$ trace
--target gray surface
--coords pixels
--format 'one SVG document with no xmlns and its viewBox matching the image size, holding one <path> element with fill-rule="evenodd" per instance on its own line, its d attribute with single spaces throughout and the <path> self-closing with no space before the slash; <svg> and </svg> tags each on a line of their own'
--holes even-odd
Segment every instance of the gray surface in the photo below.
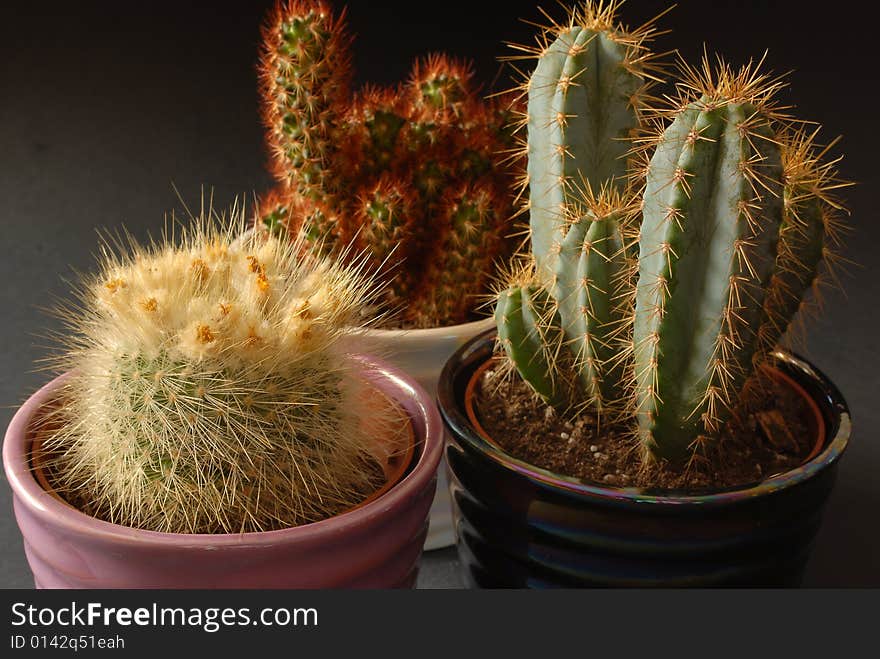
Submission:
<svg viewBox="0 0 880 659">
<path fill-rule="evenodd" d="M 423 553 L 417 585 L 418 588 L 427 589 L 447 589 L 463 587 L 463 580 L 460 570 L 460 564 L 454 547 L 450 547 Z"/>
<path fill-rule="evenodd" d="M 164 211 L 180 206 L 170 185 L 173 181 L 188 204 L 197 203 L 202 185 L 212 187 L 217 206 L 268 187 L 253 80 L 258 25 L 265 3 L 237 3 L 235 11 L 213 2 L 211 12 L 160 2 L 137 8 L 120 8 L 128 3 L 98 3 L 76 9 L 65 4 L 23 3 L 0 18 L 0 215 L 3 257 L 0 261 L 0 429 L 5 428 L 16 406 L 49 376 L 33 370 L 35 361 L 46 353 L 38 336 L 57 325 L 36 308 L 67 290 L 61 279 L 72 267 L 89 270 L 96 241 L 94 228 L 125 225 L 139 238 L 160 226 Z M 846 294 L 829 294 L 823 319 L 811 325 L 805 353 L 839 385 L 853 409 L 855 432 L 808 569 L 807 586 L 880 586 L 877 515 L 880 444 L 876 440 L 880 354 L 877 341 L 880 222 L 870 196 L 880 188 L 875 162 L 877 153 L 876 102 L 865 95 L 875 79 L 870 56 L 859 50 L 871 42 L 857 3 L 835 3 L 841 15 L 851 14 L 846 33 L 825 33 L 821 14 L 788 14 L 785 30 L 778 30 L 782 14 L 765 3 L 734 3 L 749 33 L 726 31 L 720 21 L 703 21 L 702 3 L 684 0 L 669 21 L 678 29 L 674 42 L 693 60 L 704 40 L 733 55 L 773 47 L 772 65 L 778 69 L 799 68 L 792 78 L 803 114 L 829 124 L 829 132 L 847 134 L 845 173 L 862 184 L 849 195 L 857 229 L 848 242 L 847 256 L 861 264 L 846 281 Z M 471 20 L 463 27 L 445 15 L 422 19 L 412 34 L 398 42 L 393 2 L 368 15 L 363 2 L 352 3 L 352 19 L 358 27 L 362 69 L 378 80 L 403 76 L 412 53 L 452 43 L 457 53 L 491 57 L 501 39 L 528 40 L 532 29 L 517 22 L 519 16 L 535 17 L 532 3 L 523 2 L 486 20 Z M 11 508 L 10 491 L 5 481 L 0 484 L 0 587 L 30 587 L 31 582 Z M 425 555 L 419 582 L 421 587 L 453 587 L 461 585 L 452 549 Z M 630 3 L 634 23 L 657 9 L 655 3 Z M 823 30 L 823 49 L 815 49 L 798 36 Z M 451 2 L 448 11 L 460 11 L 470 3 Z M 490 77 L 495 64 L 483 64 L 480 71 Z M 476 29 L 491 23 L 491 30 L 477 37 Z M 835 60 L 848 63 L 838 70 Z"/>
</svg>

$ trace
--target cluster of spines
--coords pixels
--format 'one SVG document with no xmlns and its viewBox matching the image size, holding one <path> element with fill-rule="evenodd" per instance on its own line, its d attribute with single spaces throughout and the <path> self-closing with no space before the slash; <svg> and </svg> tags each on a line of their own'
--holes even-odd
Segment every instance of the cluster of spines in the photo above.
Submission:
<svg viewBox="0 0 880 659">
<path fill-rule="evenodd" d="M 838 197 L 839 191 L 853 184 L 839 177 L 837 166 L 842 157 L 831 159 L 827 156 L 838 139 L 823 147 L 816 142 L 819 129 L 808 130 L 803 126 L 788 129 L 781 142 L 781 152 L 783 172 L 783 212 L 773 273 L 768 284 L 762 319 L 757 331 L 758 346 L 753 359 L 753 375 L 747 382 L 741 397 L 746 405 L 756 398 L 763 382 L 761 368 L 787 333 L 792 341 L 798 341 L 803 330 L 802 323 L 812 313 L 817 311 L 822 299 L 822 288 L 827 285 L 840 286 L 837 269 L 842 259 L 839 254 L 842 234 L 847 228 L 844 217 L 847 212 L 843 203 Z"/>
<path fill-rule="evenodd" d="M 296 0 L 280 4 L 265 31 L 261 79 L 264 111 L 273 158 L 272 168 L 280 187 L 264 197 L 258 210 L 257 225 L 297 232 L 303 229 L 330 249 L 342 250 L 353 239 L 374 257 L 373 267 L 391 267 L 395 273 L 389 291 L 392 305 L 402 308 L 404 323 L 425 326 L 454 324 L 468 319 L 485 288 L 473 288 L 474 271 L 455 267 L 462 255 L 448 251 L 453 245 L 479 242 L 491 255 L 506 255 L 510 241 L 504 223 L 513 214 L 508 167 L 497 155 L 509 145 L 506 101 L 480 99 L 469 66 L 443 55 L 430 55 L 415 63 L 410 79 L 395 88 L 368 87 L 356 93 L 350 92 L 349 41 L 342 16 L 335 19 L 323 1 Z M 476 205 L 492 204 L 479 221 L 468 223 L 468 230 L 484 232 L 477 240 L 452 235 L 457 197 L 472 189 Z M 391 225 L 367 211 L 365 202 L 379 194 L 395 197 L 398 210 Z M 313 126 L 297 123 L 297 131 L 286 130 L 282 117 L 291 115 L 290 107 L 306 104 L 317 123 Z M 299 58 L 309 62 L 309 75 L 301 76 L 286 53 L 290 51 L 305 53 Z M 494 261 L 479 258 L 477 279 L 485 283 L 493 273 Z M 287 42 L 292 26 L 304 26 L 295 33 L 310 35 L 307 43 L 295 47 Z M 442 302 L 454 286 L 467 297 L 462 305 Z M 290 158 L 293 153 L 308 152 L 309 158 Z M 433 284 L 438 282 L 445 290 L 438 295 Z M 337 69 L 325 69 L 330 62 L 337 62 Z"/>
<path fill-rule="evenodd" d="M 631 281 L 634 262 L 629 248 L 637 209 L 633 197 L 608 187 L 595 196 L 588 188 L 582 196 L 582 205 L 573 207 L 574 215 L 570 218 L 553 267 L 551 290 L 556 301 L 560 319 L 581 388 L 580 411 L 589 409 L 606 416 L 617 412 L 625 393 L 621 387 L 622 362 L 614 357 L 630 335 L 630 324 L 628 287 Z"/>
<path fill-rule="evenodd" d="M 172 239 L 145 247 L 133 243 L 106 247 L 99 273 L 80 288 L 78 306 L 61 310 L 71 335 L 58 367 L 70 372 L 61 392 L 62 403 L 49 414 L 41 432 L 55 489 L 94 516 L 131 527 L 178 533 L 232 533 L 278 529 L 323 519 L 358 504 L 383 482 L 383 466 L 371 448 L 373 440 L 363 421 L 366 412 L 362 388 L 337 342 L 345 328 L 357 326 L 363 307 L 377 291 L 357 266 L 343 266 L 307 255 L 303 242 L 251 235 L 235 238 L 245 227 L 244 213 L 237 213 L 225 229 L 220 221 L 198 220 L 178 243 Z M 395 432 L 379 414 L 380 432 Z"/>
<path fill-rule="evenodd" d="M 385 176 L 378 179 L 373 185 L 362 190 L 356 200 L 357 206 L 353 209 L 360 233 L 350 236 L 350 240 L 357 240 L 362 250 L 370 256 L 374 265 L 384 269 L 390 268 L 392 276 L 397 274 L 396 269 L 390 266 L 413 254 L 399 253 L 408 248 L 412 249 L 411 238 L 416 232 L 415 219 L 415 200 L 409 190 L 401 186 L 393 178 Z M 406 282 L 398 282 L 395 276 L 396 292 L 401 293 L 400 287 Z"/>
<path fill-rule="evenodd" d="M 430 318 L 464 318 L 473 306 L 475 299 L 479 299 L 490 286 L 494 264 L 504 257 L 504 243 L 495 238 L 503 233 L 507 218 L 500 211 L 505 202 L 497 199 L 498 191 L 494 186 L 483 183 L 468 183 L 459 188 L 451 188 L 444 193 L 441 221 L 443 239 L 439 249 L 447 255 L 444 261 L 429 261 L 419 294 L 412 298 L 413 309 L 411 313 L 417 318 L 425 319 L 425 325 Z"/>
<path fill-rule="evenodd" d="M 524 270 L 532 274 L 526 278 L 520 270 L 507 280 L 496 301 L 496 318 L 502 345 L 523 376 L 543 397 L 551 388 L 553 405 L 566 414 L 594 413 L 607 419 L 619 417 L 626 405 L 625 369 L 626 347 L 631 341 L 632 323 L 632 285 L 636 264 L 632 253 L 635 213 L 634 199 L 607 188 L 594 197 L 592 191 L 585 194 L 586 203 L 572 217 L 562 240 L 552 274 L 552 282 L 549 290 L 537 274 L 534 261 Z M 535 342 L 535 336 L 555 337 L 540 359 L 552 372 L 540 376 L 533 363 L 526 366 L 522 358 L 529 353 L 516 348 Z M 506 312 L 524 303 L 526 322 L 522 327 L 499 328 L 507 323 Z"/>
<path fill-rule="evenodd" d="M 514 369 L 531 387 L 543 399 L 557 409 L 566 411 L 577 404 L 578 387 L 570 371 L 563 362 L 568 354 L 555 302 L 543 287 L 536 275 L 533 262 L 526 261 L 518 266 L 514 272 L 505 277 L 506 288 L 497 292 L 495 303 L 495 321 L 498 332 L 497 341 L 509 359 L 504 364 Z"/>
</svg>

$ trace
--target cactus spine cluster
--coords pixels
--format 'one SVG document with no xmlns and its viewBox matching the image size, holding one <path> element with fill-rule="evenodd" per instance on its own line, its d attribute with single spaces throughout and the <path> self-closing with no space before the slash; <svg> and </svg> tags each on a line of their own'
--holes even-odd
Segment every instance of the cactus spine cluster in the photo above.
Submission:
<svg viewBox="0 0 880 659">
<path fill-rule="evenodd" d="M 264 46 L 261 57 L 263 112 L 272 154 L 272 171 L 280 185 L 262 199 L 257 219 L 258 225 L 294 233 L 303 230 L 330 250 L 353 244 L 371 256 L 372 266 L 383 269 L 390 279 L 391 305 L 401 307 L 405 324 L 417 326 L 447 325 L 467 321 L 480 295 L 487 292 L 496 261 L 509 252 L 507 222 L 513 212 L 508 168 L 500 154 L 513 145 L 505 102 L 479 99 L 469 67 L 440 54 L 416 62 L 409 80 L 395 88 L 368 88 L 354 94 L 351 90 L 350 42 L 343 15 L 335 17 L 324 0 L 288 0 L 279 3 L 264 32 Z"/>
<path fill-rule="evenodd" d="M 49 472 L 57 490 L 92 516 L 130 527 L 177 533 L 231 533 L 272 530 L 323 519 L 356 505 L 384 482 L 382 459 L 363 420 L 368 413 L 382 424 L 382 414 L 362 403 L 364 391 L 336 342 L 344 328 L 356 325 L 363 301 L 372 295 L 374 286 L 355 268 L 304 255 L 302 243 L 252 235 L 232 240 L 245 226 L 244 212 L 236 212 L 227 229 L 207 219 L 196 222 L 180 241 L 104 250 L 100 272 L 81 287 L 79 307 L 65 312 L 73 338 L 59 365 L 70 373 L 63 386 L 61 404 L 49 416 L 42 432 Z"/>
<path fill-rule="evenodd" d="M 825 150 L 773 101 L 783 82 L 760 72 L 761 63 L 735 70 L 720 59 L 713 67 L 706 56 L 700 69 L 681 64 L 682 80 L 668 110 L 656 110 L 635 141 L 627 139 L 642 120 L 634 99 L 645 98 L 634 63 L 648 62 L 643 29 L 630 36 L 611 20 L 620 3 L 586 2 L 567 25 L 554 25 L 529 84 L 528 172 L 532 256 L 506 289 L 499 293 L 496 312 L 500 343 L 515 368 L 539 395 L 566 414 L 592 412 L 632 421 L 647 457 L 684 461 L 706 440 L 716 437 L 729 417 L 754 394 L 762 367 L 790 325 L 807 292 L 833 260 L 843 207 L 833 194 L 843 184 Z M 642 167 L 627 158 L 642 153 Z M 606 148 L 593 141 L 598 134 Z"/>
</svg>

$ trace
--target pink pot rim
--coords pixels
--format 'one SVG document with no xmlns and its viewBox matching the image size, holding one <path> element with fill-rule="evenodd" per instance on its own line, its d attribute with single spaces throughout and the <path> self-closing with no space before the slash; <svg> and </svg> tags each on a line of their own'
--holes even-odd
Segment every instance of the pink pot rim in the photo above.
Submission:
<svg viewBox="0 0 880 659">
<path fill-rule="evenodd" d="M 124 544 L 155 546 L 197 547 L 262 546 L 281 544 L 293 541 L 307 543 L 366 527 L 397 509 L 405 508 L 410 500 L 425 488 L 435 475 L 443 451 L 443 427 L 439 412 L 432 399 L 416 381 L 404 372 L 381 359 L 364 355 L 352 355 L 362 374 L 374 385 L 402 405 L 414 424 L 418 459 L 409 473 L 386 493 L 363 506 L 326 520 L 281 530 L 232 534 L 175 534 L 131 528 L 97 519 L 59 501 L 43 490 L 33 475 L 29 463 L 28 428 L 35 414 L 51 397 L 67 376 L 63 374 L 53 379 L 28 398 L 17 411 L 7 429 L 3 445 L 3 465 L 8 480 L 17 498 L 40 519 L 50 525 Z"/>
</svg>

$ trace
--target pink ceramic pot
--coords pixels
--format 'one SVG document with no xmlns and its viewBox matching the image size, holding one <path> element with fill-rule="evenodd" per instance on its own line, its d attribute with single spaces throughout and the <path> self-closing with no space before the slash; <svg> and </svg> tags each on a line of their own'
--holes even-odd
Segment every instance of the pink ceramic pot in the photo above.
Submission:
<svg viewBox="0 0 880 659">
<path fill-rule="evenodd" d="M 436 398 L 437 386 L 440 374 L 445 364 L 455 351 L 474 337 L 495 327 L 495 320 L 491 317 L 482 320 L 445 327 L 403 330 L 397 329 L 370 329 L 359 331 L 347 338 L 352 352 L 380 355 L 415 378 L 432 397 Z M 430 513 L 430 524 L 425 544 L 425 551 L 455 545 L 452 506 L 446 469 L 444 464 L 438 471 L 438 486 Z"/>
<path fill-rule="evenodd" d="M 443 428 L 433 399 L 409 376 L 381 361 L 358 356 L 365 378 L 402 406 L 410 416 L 416 436 L 416 456 L 412 470 L 385 494 L 358 508 L 327 520 L 285 530 L 258 533 L 203 535 L 168 534 L 134 529 L 97 520 L 53 498 L 39 486 L 30 469 L 31 422 L 35 414 L 52 396 L 63 377 L 55 379 L 29 398 L 15 415 L 7 431 L 3 448 L 3 466 L 14 493 L 14 512 L 24 539 L 25 550 L 37 588 L 386 588 L 414 586 L 428 523 L 428 514 L 435 491 L 437 468 L 442 454 Z"/>
</svg>

